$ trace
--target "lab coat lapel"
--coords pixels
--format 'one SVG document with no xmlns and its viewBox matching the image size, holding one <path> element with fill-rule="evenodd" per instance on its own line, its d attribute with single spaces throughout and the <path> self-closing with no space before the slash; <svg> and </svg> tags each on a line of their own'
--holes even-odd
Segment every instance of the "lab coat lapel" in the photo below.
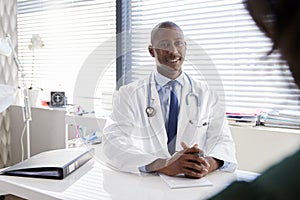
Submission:
<svg viewBox="0 0 300 200">
<path fill-rule="evenodd" d="M 149 117 L 149 123 L 153 131 L 153 134 L 156 134 L 157 138 L 158 136 L 158 140 L 161 144 L 161 148 L 162 147 L 167 150 L 167 135 L 164 123 L 164 119 L 162 114 L 159 96 L 156 88 L 154 78 L 152 78 L 151 87 L 151 106 L 155 109 L 156 113 L 153 117 Z"/>
<path fill-rule="evenodd" d="M 180 109 L 178 119 L 178 127 L 176 145 L 176 151 L 180 150 L 181 148 L 180 142 L 182 141 L 182 138 L 185 131 L 187 124 L 188 126 L 189 119 L 188 112 L 187 114 L 188 109 L 186 101 L 186 97 L 190 90 L 190 86 L 189 81 L 185 75 L 184 77 L 184 85 L 182 89 L 182 92 L 180 104 Z"/>
</svg>

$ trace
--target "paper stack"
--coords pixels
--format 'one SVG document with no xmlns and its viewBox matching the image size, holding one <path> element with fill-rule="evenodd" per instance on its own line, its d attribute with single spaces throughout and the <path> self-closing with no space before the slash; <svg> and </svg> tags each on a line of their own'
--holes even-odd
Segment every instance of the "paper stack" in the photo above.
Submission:
<svg viewBox="0 0 300 200">
<path fill-rule="evenodd" d="M 274 127 L 287 128 L 300 129 L 300 111 L 283 110 L 277 111 L 279 110 L 274 110 L 269 112 L 268 112 L 264 118 L 263 117 L 262 124 L 265 126 Z"/>
<path fill-rule="evenodd" d="M 250 109 L 244 110 L 246 109 L 240 109 L 242 110 L 233 111 L 233 110 L 226 112 L 226 114 L 229 125 L 240 126 L 255 126 L 259 125 L 260 121 L 260 116 L 262 112 L 262 110 L 260 109 L 253 109 L 255 110 Z"/>
</svg>

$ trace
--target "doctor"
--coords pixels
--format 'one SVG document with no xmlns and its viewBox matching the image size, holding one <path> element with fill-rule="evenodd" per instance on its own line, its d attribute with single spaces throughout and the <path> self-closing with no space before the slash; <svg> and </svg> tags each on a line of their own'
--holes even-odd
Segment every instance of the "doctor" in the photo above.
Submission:
<svg viewBox="0 0 300 200">
<path fill-rule="evenodd" d="M 179 174 L 184 174 L 188 177 L 195 178 L 200 178 L 217 169 L 233 172 L 237 166 L 235 155 L 235 146 L 230 133 L 225 116 L 224 108 L 219 104 L 218 97 L 209 88 L 205 82 L 195 81 L 182 71 L 182 66 L 185 58 L 186 44 L 181 28 L 173 22 L 162 22 L 153 28 L 151 35 L 151 44 L 148 48 L 151 56 L 156 60 L 156 70 L 150 74 L 148 78 L 121 87 L 113 102 L 113 110 L 104 130 L 103 151 L 110 165 L 121 171 L 136 173 L 145 172 L 158 172 L 173 176 Z"/>
</svg>

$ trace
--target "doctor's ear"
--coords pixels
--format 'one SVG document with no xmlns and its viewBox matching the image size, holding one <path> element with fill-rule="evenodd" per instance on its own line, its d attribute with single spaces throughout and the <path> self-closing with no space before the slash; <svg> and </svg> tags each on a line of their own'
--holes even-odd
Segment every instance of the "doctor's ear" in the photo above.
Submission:
<svg viewBox="0 0 300 200">
<path fill-rule="evenodd" d="M 155 57 L 154 50 L 153 46 L 151 45 L 149 45 L 148 48 L 148 50 L 151 56 L 154 57 Z"/>
</svg>

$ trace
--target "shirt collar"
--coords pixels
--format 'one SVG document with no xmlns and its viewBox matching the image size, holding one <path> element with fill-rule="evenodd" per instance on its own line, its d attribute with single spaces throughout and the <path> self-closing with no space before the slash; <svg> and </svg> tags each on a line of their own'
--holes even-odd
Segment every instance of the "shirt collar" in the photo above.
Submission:
<svg viewBox="0 0 300 200">
<path fill-rule="evenodd" d="M 159 87 L 160 88 L 164 86 L 170 81 L 173 79 L 170 79 L 164 76 L 156 71 L 154 72 L 154 76 L 156 83 Z M 175 80 L 182 86 L 183 86 L 184 80 L 184 73 L 182 72 Z"/>
</svg>

